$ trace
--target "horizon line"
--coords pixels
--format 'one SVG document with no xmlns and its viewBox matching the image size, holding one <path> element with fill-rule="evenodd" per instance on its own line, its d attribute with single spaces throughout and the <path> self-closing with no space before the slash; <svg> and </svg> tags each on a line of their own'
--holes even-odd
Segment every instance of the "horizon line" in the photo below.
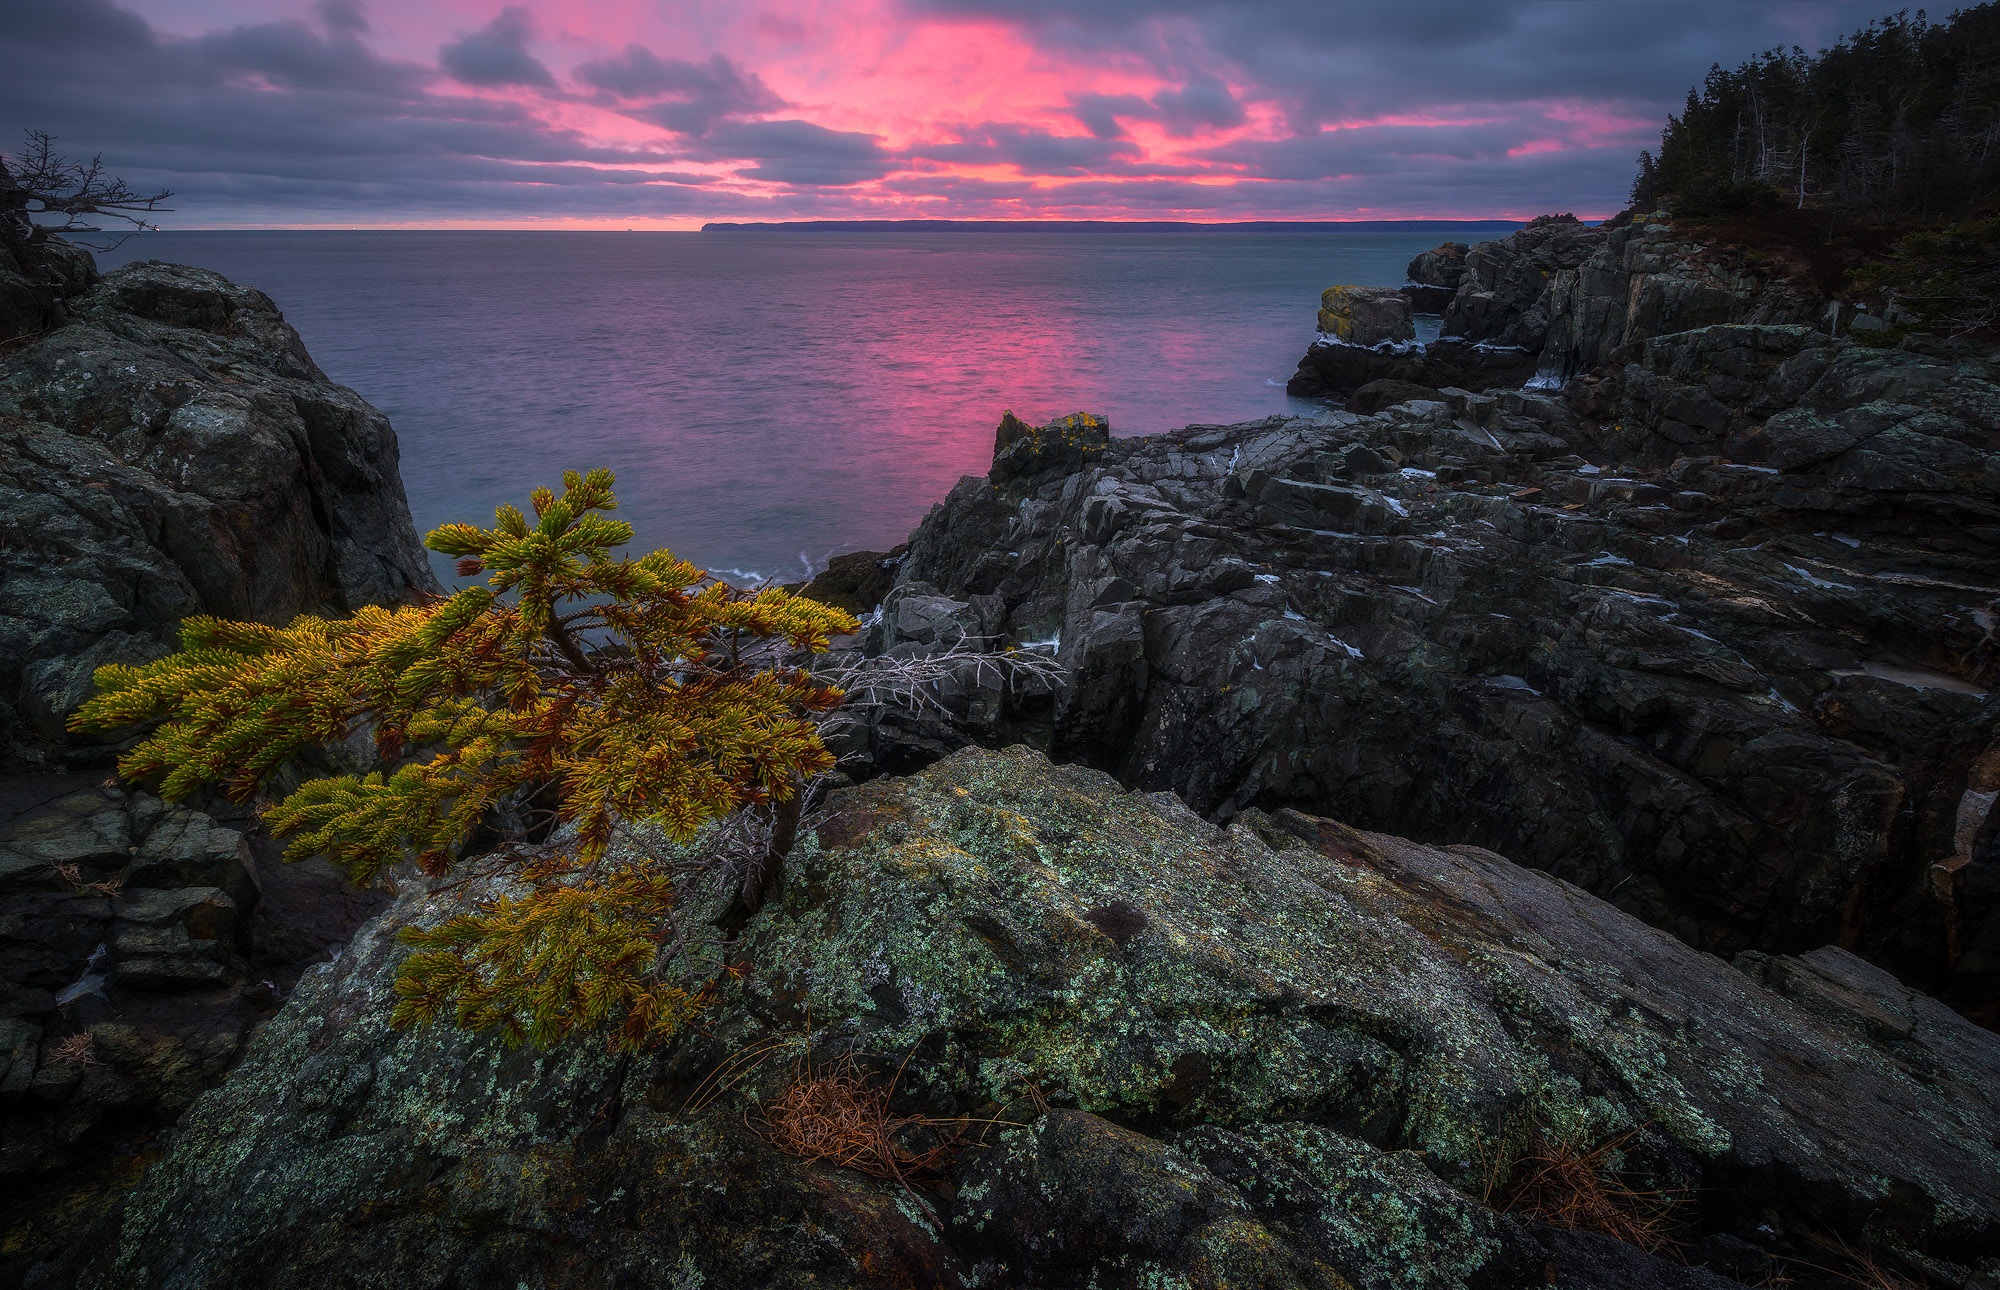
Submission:
<svg viewBox="0 0 2000 1290">
<path fill-rule="evenodd" d="M 1352 219 L 1246 219 L 1240 220 L 969 218 L 936 217 L 773 220 L 765 221 L 714 220 L 665 226 L 659 223 L 518 221 L 514 222 L 452 221 L 395 224 L 334 222 L 242 224 L 200 224 L 148 230 L 142 237 L 163 233 L 254 232 L 658 232 L 849 231 L 1028 229 L 1120 228 L 1134 231 L 1192 229 L 1287 231 L 1504 227 L 1519 227 L 1531 221 L 1524 216 L 1356 218 Z M 1597 223 L 1610 216 L 1578 215 L 1585 223 Z"/>
</svg>

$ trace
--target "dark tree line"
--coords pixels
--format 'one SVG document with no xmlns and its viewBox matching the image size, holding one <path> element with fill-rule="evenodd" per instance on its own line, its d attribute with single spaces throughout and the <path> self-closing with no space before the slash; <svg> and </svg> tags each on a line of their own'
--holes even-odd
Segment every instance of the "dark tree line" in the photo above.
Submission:
<svg viewBox="0 0 2000 1290">
<path fill-rule="evenodd" d="M 1683 216 L 1702 218 L 1769 206 L 1824 207 L 1871 220 L 1931 220 L 1966 212 L 2000 196 L 2000 2 L 1989 0 L 1938 23 L 1907 10 L 1876 22 L 1818 54 L 1773 49 L 1731 71 L 1714 66 L 1699 91 L 1691 90 L 1682 114 L 1669 119 L 1658 155 L 1643 153 L 1631 201 L 1642 211 L 1667 203 Z"/>
</svg>

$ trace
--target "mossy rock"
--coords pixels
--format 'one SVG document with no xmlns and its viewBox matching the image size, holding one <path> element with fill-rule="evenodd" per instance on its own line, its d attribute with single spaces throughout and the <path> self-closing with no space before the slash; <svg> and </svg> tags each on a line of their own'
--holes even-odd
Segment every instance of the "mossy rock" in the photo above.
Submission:
<svg viewBox="0 0 2000 1290">
<path fill-rule="evenodd" d="M 1762 983 L 1560 882 L 1471 847 L 1431 848 L 1286 812 L 1217 828 L 1169 796 L 1127 792 L 1107 776 L 1020 749 L 959 751 L 920 774 L 844 789 L 787 861 L 782 898 L 748 925 L 705 1031 L 626 1065 L 591 1044 L 538 1054 L 442 1027 L 390 1028 L 399 923 L 446 919 L 479 889 L 411 893 L 305 983 L 223 1087 L 204 1096 L 65 1282 L 96 1287 L 601 1286 L 1315 1286 L 1327 1290 L 1528 1285 L 1714 1287 L 1724 1282 L 1601 1238 L 1559 1233 L 1483 1204 L 1527 1123 L 1548 1140 L 1590 1144 L 1621 1133 L 1620 1176 L 1704 1197 L 1692 1235 L 1746 1221 L 1900 1246 L 1971 1264 L 1995 1254 L 2000 1191 L 1993 1099 L 2000 1044 L 1931 1002 L 1902 995 L 1892 1053 L 1875 1035 L 1885 977 L 1839 951 L 1761 964 Z M 967 1137 L 942 1176 L 910 1186 L 784 1155 L 759 1125 L 808 1044 L 825 1059 L 847 1052 L 898 1083 L 898 1108 L 966 1121 Z M 774 1057 L 718 1084 L 716 1071 L 759 1051 Z"/>
</svg>

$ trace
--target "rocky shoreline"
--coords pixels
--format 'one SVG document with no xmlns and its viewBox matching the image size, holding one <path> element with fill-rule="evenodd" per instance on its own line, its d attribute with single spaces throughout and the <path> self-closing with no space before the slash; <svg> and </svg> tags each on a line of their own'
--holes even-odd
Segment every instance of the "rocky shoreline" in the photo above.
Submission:
<svg viewBox="0 0 2000 1290">
<path fill-rule="evenodd" d="M 1722 1286 L 1877 1269 L 1913 1285 L 1992 1286 L 1999 1277 L 2000 993 L 2000 559 L 2000 360 L 1970 342 L 1852 332 L 1854 312 L 1650 218 L 1596 227 L 1557 217 L 1498 241 L 1419 256 L 1401 291 L 1330 290 L 1293 390 L 1341 398 L 1318 415 L 1115 440 L 1100 417 L 1001 426 L 989 475 L 964 479 L 895 553 L 847 557 L 811 590 L 874 615 L 858 652 L 920 655 L 970 639 L 1056 652 L 1064 683 L 1021 687 L 974 667 L 939 688 L 942 711 L 877 713 L 846 745 L 855 773 L 787 860 L 782 900 L 750 923 L 706 1031 L 645 1059 L 513 1051 L 442 1028 L 388 1029 L 395 928 L 479 895 L 411 882 L 388 910 L 318 868 L 277 865 L 250 819 L 101 785 L 112 748 L 70 742 L 59 723 L 99 662 L 155 654 L 189 611 L 270 619 L 393 601 L 430 586 L 381 414 L 323 377 L 267 298 L 200 271 L 152 265 L 70 275 L 0 338 L 8 758 L 1 829 L 0 1174 L 23 1200 L 0 1216 L 0 1286 Z M 847 1062 L 951 1140 L 940 1165 L 901 1182 L 786 1155 L 769 1126 L 809 1047 L 819 1062 Z M 1529 1180 L 1558 1158 L 1645 1220 L 1616 1240 L 1539 1200 Z M 1416 312 L 1441 312 L 1444 341 L 1414 345 Z"/>
</svg>

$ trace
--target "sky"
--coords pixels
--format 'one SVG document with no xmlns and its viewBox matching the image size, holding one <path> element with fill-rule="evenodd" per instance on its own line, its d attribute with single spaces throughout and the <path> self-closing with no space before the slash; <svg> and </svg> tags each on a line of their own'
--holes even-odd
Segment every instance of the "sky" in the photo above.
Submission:
<svg viewBox="0 0 2000 1290">
<path fill-rule="evenodd" d="M 138 184 L 175 190 L 165 227 L 471 227 L 692 228 L 705 221 L 879 218 L 1283 220 L 1528 217 L 1561 210 L 1597 219 L 1622 208 L 1637 156 L 1712 63 L 1731 65 L 1774 45 L 1817 49 L 1885 11 L 1881 0 L 834 0 L 0 0 L 0 153 L 37 128 Z"/>
</svg>

